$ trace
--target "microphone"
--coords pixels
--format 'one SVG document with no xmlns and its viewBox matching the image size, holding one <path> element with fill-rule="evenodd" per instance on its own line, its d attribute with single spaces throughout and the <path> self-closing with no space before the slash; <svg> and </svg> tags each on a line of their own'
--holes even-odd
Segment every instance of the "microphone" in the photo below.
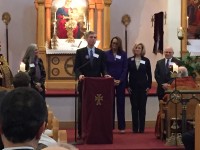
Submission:
<svg viewBox="0 0 200 150">
<path fill-rule="evenodd" d="M 90 60 L 88 54 L 87 56 L 86 54 L 85 59 L 87 59 L 87 61 L 81 65 L 75 70 L 78 71 L 83 68 L 88 64 L 90 63 Z"/>
</svg>

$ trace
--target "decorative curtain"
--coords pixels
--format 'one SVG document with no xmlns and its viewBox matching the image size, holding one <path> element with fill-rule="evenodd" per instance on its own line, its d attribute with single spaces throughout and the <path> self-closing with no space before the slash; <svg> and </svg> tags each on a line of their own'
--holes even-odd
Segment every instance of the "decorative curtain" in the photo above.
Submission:
<svg viewBox="0 0 200 150">
<path fill-rule="evenodd" d="M 154 14 L 154 19 L 155 17 L 154 24 L 154 42 L 153 53 L 157 54 L 158 53 L 164 54 L 163 53 L 163 33 L 164 35 L 163 26 L 163 22 L 164 12 L 161 12 Z"/>
</svg>

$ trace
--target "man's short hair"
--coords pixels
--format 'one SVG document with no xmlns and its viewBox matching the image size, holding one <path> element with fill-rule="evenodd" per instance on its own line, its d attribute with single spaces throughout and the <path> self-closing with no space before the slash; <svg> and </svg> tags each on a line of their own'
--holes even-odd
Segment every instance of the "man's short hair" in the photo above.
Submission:
<svg viewBox="0 0 200 150">
<path fill-rule="evenodd" d="M 90 36 L 89 35 L 93 34 L 97 34 L 93 31 L 89 31 L 85 33 L 85 37 L 86 39 Z"/>
<path fill-rule="evenodd" d="M 27 74 L 29 73 L 23 72 L 19 72 L 14 76 L 13 80 L 13 84 L 14 88 L 21 87 L 28 87 L 30 84 L 31 79 L 29 75 Z"/>
<path fill-rule="evenodd" d="M 38 133 L 48 116 L 47 115 L 47 107 L 45 102 L 42 97 L 36 90 L 32 89 L 29 87 L 19 87 L 7 93 L 3 99 L 3 100 L 0 107 L 0 117 L 1 131 L 4 135 L 8 141 L 9 141 L 16 144 L 17 143 L 21 143 L 29 141 L 33 139 L 38 136 Z"/>
</svg>

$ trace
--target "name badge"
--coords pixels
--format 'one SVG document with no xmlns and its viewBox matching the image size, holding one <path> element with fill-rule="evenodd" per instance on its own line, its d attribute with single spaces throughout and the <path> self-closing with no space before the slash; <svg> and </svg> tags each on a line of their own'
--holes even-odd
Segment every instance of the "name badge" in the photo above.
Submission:
<svg viewBox="0 0 200 150">
<path fill-rule="evenodd" d="M 30 69 L 31 67 L 35 67 L 36 66 L 32 63 L 33 64 L 29 64 Z"/>
<path fill-rule="evenodd" d="M 93 55 L 95 58 L 99 58 L 99 54 L 94 53 Z"/>
<path fill-rule="evenodd" d="M 134 61 L 134 58 L 131 58 L 131 61 Z"/>
<path fill-rule="evenodd" d="M 145 64 L 145 61 L 144 60 L 140 60 L 141 65 L 142 64 Z"/>
<path fill-rule="evenodd" d="M 121 59 L 121 56 L 120 55 L 116 55 L 116 59 Z"/>
</svg>

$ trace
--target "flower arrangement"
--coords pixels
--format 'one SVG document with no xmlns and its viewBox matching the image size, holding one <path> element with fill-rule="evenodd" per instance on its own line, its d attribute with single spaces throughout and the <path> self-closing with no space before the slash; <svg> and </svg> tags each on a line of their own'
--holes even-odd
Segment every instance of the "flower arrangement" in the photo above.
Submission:
<svg viewBox="0 0 200 150">
<path fill-rule="evenodd" d="M 190 56 L 190 54 L 188 51 L 182 58 L 182 62 L 183 66 L 184 66 L 186 67 L 188 71 L 188 75 L 194 77 L 194 79 L 197 75 L 197 73 L 200 74 L 200 57 L 196 56 Z"/>
</svg>

